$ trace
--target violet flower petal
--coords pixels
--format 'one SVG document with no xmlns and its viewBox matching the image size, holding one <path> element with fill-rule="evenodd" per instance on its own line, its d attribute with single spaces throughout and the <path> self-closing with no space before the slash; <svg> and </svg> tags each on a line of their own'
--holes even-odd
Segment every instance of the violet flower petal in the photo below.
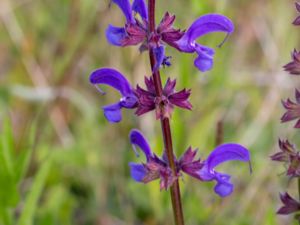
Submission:
<svg viewBox="0 0 300 225">
<path fill-rule="evenodd" d="M 153 49 L 153 50 L 155 57 L 155 61 L 156 61 L 154 66 L 153 68 L 153 72 L 157 71 L 160 67 L 163 62 L 163 61 L 165 57 L 165 46 L 160 46 Z"/>
<path fill-rule="evenodd" d="M 131 95 L 133 92 L 131 86 L 127 80 L 121 73 L 116 70 L 108 68 L 102 68 L 96 70 L 92 72 L 90 76 L 90 80 L 91 84 L 95 85 L 104 84 L 108 85 L 114 88 L 120 92 L 123 96 Z"/>
<path fill-rule="evenodd" d="M 152 152 L 150 147 L 147 141 L 143 135 L 139 130 L 135 129 L 133 129 L 130 133 L 129 135 L 130 141 L 133 146 L 133 148 L 137 156 L 139 155 L 135 147 L 136 146 L 137 146 L 142 150 L 146 157 L 146 158 L 148 162 L 151 156 L 152 156 Z"/>
<path fill-rule="evenodd" d="M 122 118 L 121 111 L 121 107 L 119 103 L 114 103 L 116 104 L 113 104 L 102 107 L 105 116 L 108 121 L 114 123 L 120 122 Z"/>
<path fill-rule="evenodd" d="M 128 0 L 113 0 L 111 1 L 115 3 L 115 4 L 119 6 L 119 7 L 122 11 L 125 17 L 126 17 L 127 23 L 135 23 L 132 13 L 131 4 L 130 6 L 130 1 Z"/>
<path fill-rule="evenodd" d="M 109 43 L 116 46 L 123 46 L 124 41 L 127 36 L 125 29 L 126 28 L 120 27 L 116 27 L 112 25 L 109 25 L 106 30 L 106 37 Z"/>
<path fill-rule="evenodd" d="M 129 163 L 131 173 L 131 177 L 136 181 L 139 182 L 143 182 L 143 180 L 147 173 L 147 171 L 144 165 L 142 164 L 134 163 L 130 162 L 132 163 Z"/>
<path fill-rule="evenodd" d="M 250 155 L 248 150 L 242 146 L 238 144 L 232 143 L 226 143 L 228 144 L 223 144 L 218 146 L 215 150 L 211 152 L 206 161 L 206 163 L 208 170 L 212 170 L 218 165 L 227 161 L 236 160 L 248 162 L 250 161 Z"/>
<path fill-rule="evenodd" d="M 215 193 L 222 197 L 225 197 L 231 194 L 234 188 L 233 184 L 229 182 L 230 178 L 230 176 L 226 174 L 216 173 L 216 177 L 217 183 L 214 188 Z"/>
<path fill-rule="evenodd" d="M 140 14 L 140 15 L 144 20 L 148 20 L 148 10 L 146 4 L 144 0 L 134 0 L 133 4 L 132 5 L 132 10 Z"/>
<path fill-rule="evenodd" d="M 240 145 L 232 143 L 224 144 L 217 147 L 207 158 L 204 163 L 204 167 L 198 171 L 199 178 L 204 181 L 209 181 L 214 180 L 218 181 L 215 187 L 215 192 L 222 197 L 229 195 L 233 191 L 234 185 L 229 182 L 230 176 L 227 174 L 223 174 L 218 172 L 214 170 L 215 167 L 224 162 L 233 160 L 246 161 L 244 162 L 250 161 L 250 157 L 249 152 L 247 149 Z"/>
<path fill-rule="evenodd" d="M 234 28 L 234 26 L 231 20 L 226 17 L 222 15 L 216 14 L 208 14 L 200 17 L 194 22 L 193 23 L 185 33 L 181 39 L 177 42 L 177 44 L 180 50 L 186 52 L 193 52 L 195 51 L 194 46 L 195 42 L 194 41 L 198 38 L 208 33 L 215 32 L 224 32 L 229 34 L 233 32 Z"/>
<path fill-rule="evenodd" d="M 200 71 L 204 72 L 209 70 L 212 69 L 213 65 L 213 60 L 214 50 L 210 48 L 196 44 L 196 48 L 195 48 L 198 55 L 194 62 L 195 67 L 197 67 Z"/>
</svg>

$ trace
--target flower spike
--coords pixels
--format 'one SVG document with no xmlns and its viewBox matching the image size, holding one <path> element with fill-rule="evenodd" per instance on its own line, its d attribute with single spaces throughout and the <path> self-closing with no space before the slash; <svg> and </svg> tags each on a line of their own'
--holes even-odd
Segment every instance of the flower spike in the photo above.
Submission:
<svg viewBox="0 0 300 225">
<path fill-rule="evenodd" d="M 91 73 L 90 78 L 90 83 L 97 87 L 98 90 L 103 94 L 105 93 L 97 85 L 103 84 L 108 85 L 119 91 L 122 96 L 119 102 L 106 106 L 102 107 L 105 116 L 108 121 L 114 123 L 120 122 L 122 118 L 121 113 L 121 108 L 126 108 L 131 109 L 137 107 L 137 98 L 131 86 L 127 80 L 122 74 L 117 71 L 113 69 L 107 68 L 101 68 L 103 69 L 98 69 Z"/>
</svg>

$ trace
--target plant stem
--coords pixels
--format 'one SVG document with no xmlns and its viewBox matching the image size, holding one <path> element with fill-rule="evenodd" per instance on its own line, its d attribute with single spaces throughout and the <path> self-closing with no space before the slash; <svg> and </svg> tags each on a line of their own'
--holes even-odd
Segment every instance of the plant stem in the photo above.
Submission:
<svg viewBox="0 0 300 225">
<path fill-rule="evenodd" d="M 161 124 L 164 142 L 165 149 L 168 159 L 171 170 L 172 168 L 173 175 L 177 175 L 176 166 L 174 160 L 174 155 L 173 151 L 171 131 L 170 126 L 170 122 L 168 118 L 161 118 Z M 177 179 L 171 187 L 170 186 L 170 191 L 172 204 L 175 223 L 177 225 L 184 225 L 184 221 L 181 200 L 179 183 Z M 155 0 L 149 0 L 148 3 L 149 27 L 149 32 L 151 33 L 155 31 Z M 155 87 L 156 95 L 160 97 L 162 96 L 163 89 L 159 70 L 152 73 Z M 152 47 L 149 50 L 149 55 L 151 66 L 152 71 L 155 64 L 155 58 Z"/>
<path fill-rule="evenodd" d="M 299 201 L 300 199 L 300 178 L 298 178 L 298 189 Z M 299 225 L 300 225 L 300 220 L 298 219 L 297 218 Z"/>
</svg>

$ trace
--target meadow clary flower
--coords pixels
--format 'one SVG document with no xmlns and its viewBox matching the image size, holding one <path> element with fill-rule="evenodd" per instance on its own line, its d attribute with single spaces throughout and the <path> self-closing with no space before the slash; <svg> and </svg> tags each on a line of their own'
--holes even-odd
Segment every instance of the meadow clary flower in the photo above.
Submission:
<svg viewBox="0 0 300 225">
<path fill-rule="evenodd" d="M 152 152 L 150 147 L 147 141 L 139 130 L 132 130 L 130 133 L 129 138 L 135 152 L 137 156 L 139 156 L 136 147 L 140 148 L 144 154 L 146 158 L 146 163 L 129 163 L 131 170 L 131 176 L 135 181 L 140 182 L 147 183 L 156 179 L 160 179 L 160 189 L 166 189 L 170 187 L 174 182 L 177 178 L 177 175 L 173 175 L 172 171 L 168 164 L 166 157 L 160 158 L 153 153 Z"/>
<path fill-rule="evenodd" d="M 173 29 L 173 24 L 175 20 L 175 15 L 171 16 L 167 11 L 160 23 L 154 31 L 155 32 L 150 32 L 148 28 L 148 22 L 147 7 L 144 0 L 134 0 L 132 6 L 129 0 L 113 0 L 114 3 L 119 6 L 123 13 L 126 19 L 125 27 L 116 27 L 110 24 L 106 30 L 106 37 L 109 43 L 116 46 L 127 46 L 140 44 L 140 51 L 148 50 L 152 48 L 154 52 L 156 60 L 153 70 L 157 70 L 161 65 L 169 65 L 169 63 L 165 60 L 169 58 L 165 56 L 165 49 L 164 42 L 172 46 L 176 40 L 177 41 L 182 37 L 183 33 L 178 29 Z"/>
<path fill-rule="evenodd" d="M 164 87 L 163 92 L 161 97 L 157 97 L 156 95 L 154 83 L 152 77 L 149 78 L 145 77 L 145 82 L 147 90 L 142 89 L 138 84 L 136 90 L 139 101 L 137 108 L 136 114 L 141 115 L 147 112 L 156 109 L 156 119 L 165 118 L 170 118 L 174 108 L 174 106 L 178 106 L 178 107 L 190 110 L 192 109 L 192 106 L 188 99 L 192 91 L 184 89 L 178 92 L 175 92 L 176 80 L 172 80 L 168 78 Z"/>
<path fill-rule="evenodd" d="M 227 35 L 231 34 L 234 30 L 234 26 L 231 20 L 226 17 L 222 15 L 216 14 L 208 14 L 200 17 L 195 21 L 191 25 L 184 34 L 173 46 L 179 50 L 179 51 L 188 53 L 192 53 L 196 52 L 198 55 L 194 62 L 194 64 L 200 71 L 204 72 L 209 70 L 213 68 L 213 63 L 214 49 L 207 47 L 197 43 L 196 40 L 200 37 L 206 34 L 214 32 L 222 32 L 227 33 Z"/>
<path fill-rule="evenodd" d="M 163 158 L 158 158 L 151 150 L 148 143 L 141 133 L 137 129 L 130 132 L 130 140 L 133 146 L 137 146 L 142 150 L 146 157 L 146 163 L 130 163 L 131 171 L 131 175 L 134 180 L 138 182 L 148 183 L 149 182 L 156 179 L 161 179 L 161 189 L 166 189 L 171 186 L 176 179 L 181 176 L 181 171 L 189 175 L 202 181 L 211 181 L 215 180 L 217 183 L 214 190 L 219 196 L 224 197 L 232 193 L 234 187 L 230 180 L 230 175 L 215 171 L 215 167 L 224 162 L 234 160 L 249 162 L 250 158 L 249 151 L 241 145 L 231 143 L 227 144 L 223 144 L 219 146 L 210 154 L 206 160 L 202 161 L 200 159 L 194 160 L 197 150 L 192 150 L 192 148 L 188 148 L 186 152 L 181 156 L 179 160 L 175 159 L 176 165 L 176 174 L 173 174 L 165 154 L 164 154 Z"/>
<path fill-rule="evenodd" d="M 147 12 L 147 8 L 144 0 L 134 0 L 134 1 L 131 7 L 129 0 L 112 0 L 122 11 L 126 19 L 126 23 L 124 27 L 118 27 L 111 25 L 109 25 L 106 31 L 106 35 L 107 39 L 110 44 L 118 46 L 122 46 L 135 45 L 144 41 L 147 35 L 147 23 L 148 17 Z M 135 13 L 139 15 L 143 19 L 140 21 L 134 17 Z"/>
<path fill-rule="evenodd" d="M 295 125 L 293 126 L 296 128 L 300 128 L 300 93 L 296 88 L 295 92 L 295 96 L 296 102 L 294 102 L 289 99 L 285 100 L 287 101 L 282 101 L 282 103 L 285 109 L 287 110 L 281 118 L 281 122 L 286 122 L 291 121 L 297 119 L 297 121 Z"/>
<path fill-rule="evenodd" d="M 114 88 L 119 91 L 122 96 L 119 101 L 113 104 L 102 107 L 105 116 L 108 121 L 115 123 L 121 121 L 122 118 L 121 111 L 122 108 L 126 108 L 131 109 L 136 108 L 138 101 L 133 89 L 127 80 L 122 74 L 117 71 L 113 69 L 107 68 L 98 69 L 91 73 L 90 78 L 90 82 L 95 86 L 96 86 L 100 93 L 105 94 L 97 85 L 103 84 L 108 85 Z"/>
<path fill-rule="evenodd" d="M 216 171 L 214 168 L 221 164 L 228 161 L 237 160 L 246 162 L 250 162 L 250 155 L 248 150 L 242 146 L 238 144 L 232 143 L 227 143 L 218 146 L 210 153 L 206 160 L 202 161 L 200 159 L 194 160 L 197 150 L 193 151 L 191 147 L 183 154 L 179 160 L 178 165 L 179 169 L 193 177 L 202 181 L 213 181 L 213 180 L 217 182 L 214 188 L 215 193 L 222 197 L 230 195 L 234 189 L 234 185 L 230 181 L 231 176 L 227 174 Z"/>
</svg>

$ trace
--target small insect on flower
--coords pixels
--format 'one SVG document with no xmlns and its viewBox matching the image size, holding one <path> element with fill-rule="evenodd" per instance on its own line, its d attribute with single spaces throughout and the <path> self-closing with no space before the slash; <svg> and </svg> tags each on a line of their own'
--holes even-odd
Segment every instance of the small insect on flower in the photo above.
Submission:
<svg viewBox="0 0 300 225">
<path fill-rule="evenodd" d="M 296 101 L 294 102 L 288 98 L 286 101 L 282 101 L 282 103 L 283 107 L 287 110 L 281 118 L 281 122 L 286 122 L 298 119 L 294 127 L 296 128 L 300 128 L 300 93 L 296 88 L 295 93 L 295 97 Z"/>
<path fill-rule="evenodd" d="M 175 180 L 182 176 L 181 171 L 201 181 L 211 181 L 215 180 L 217 183 L 214 189 L 215 193 L 222 197 L 228 196 L 232 193 L 234 186 L 230 181 L 230 175 L 218 172 L 214 168 L 225 162 L 233 160 L 237 160 L 246 162 L 250 162 L 250 155 L 248 150 L 242 146 L 234 143 L 222 144 L 212 151 L 206 160 L 202 161 L 199 159 L 195 160 L 197 150 L 193 150 L 190 146 L 185 153 L 177 160 L 175 157 L 176 169 L 176 173 L 173 174 L 165 154 L 160 158 L 153 154 L 147 141 L 139 130 L 132 130 L 129 137 L 136 153 L 135 145 L 137 146 L 144 152 L 146 159 L 146 163 L 130 163 L 131 171 L 131 175 L 134 180 L 138 182 L 147 183 L 156 179 L 160 179 L 160 185 L 161 189 L 167 189 L 173 184 Z"/>
</svg>

